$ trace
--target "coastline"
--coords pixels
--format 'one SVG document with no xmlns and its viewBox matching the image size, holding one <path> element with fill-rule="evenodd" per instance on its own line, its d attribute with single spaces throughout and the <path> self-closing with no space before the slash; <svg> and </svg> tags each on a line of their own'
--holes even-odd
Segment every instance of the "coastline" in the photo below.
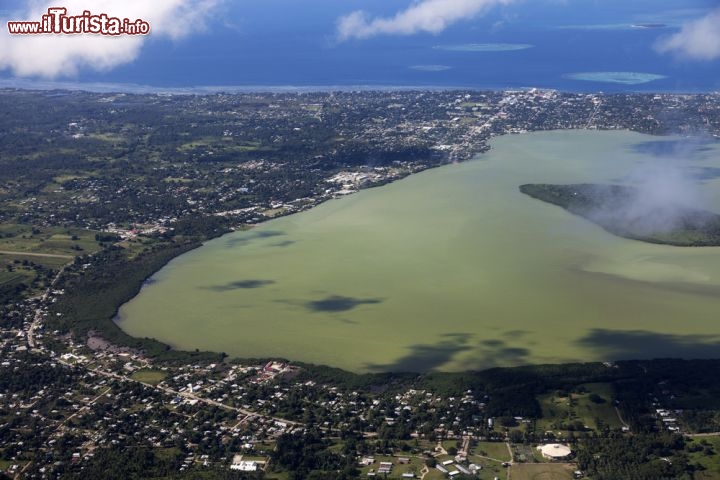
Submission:
<svg viewBox="0 0 720 480">
<path fill-rule="evenodd" d="M 581 84 L 576 89 L 556 87 L 541 87 L 530 85 L 519 86 L 501 85 L 431 85 L 345 84 L 309 85 L 217 85 L 172 87 L 127 83 L 82 82 L 45 81 L 14 78 L 0 78 L 0 89 L 9 89 L 33 91 L 66 91 L 71 92 L 116 93 L 170 95 L 210 95 L 214 94 L 287 93 L 358 92 L 390 92 L 394 91 L 409 92 L 470 91 L 478 92 L 483 91 L 493 92 L 538 90 L 568 93 L 596 93 L 603 92 L 602 88 L 598 88 L 598 84 L 613 87 L 613 82 L 588 82 L 594 85 L 585 89 Z M 720 94 L 720 90 L 694 89 L 681 89 L 675 90 L 625 88 L 621 91 L 609 91 L 604 94 L 654 94 L 685 95 Z M 624 88 L 632 85 L 623 85 Z"/>
<path fill-rule="evenodd" d="M 148 271 L 142 279 L 134 285 L 132 294 L 121 302 L 116 305 L 113 313 L 110 317 L 103 320 L 103 323 L 109 320 L 112 326 L 123 332 L 124 336 L 130 337 L 133 340 L 142 341 L 142 338 L 131 337 L 124 332 L 119 326 L 120 320 L 117 316 L 120 308 L 131 299 L 136 297 L 141 290 L 143 285 L 154 275 L 168 264 L 168 263 L 186 252 L 175 252 L 170 256 L 160 265 L 153 269 Z M 381 186 L 403 178 L 407 178 L 410 174 L 428 170 L 437 166 L 441 166 L 448 163 L 446 158 L 443 163 L 431 164 L 423 165 L 423 168 L 414 171 L 410 171 L 402 177 L 389 179 L 384 182 L 362 186 L 360 189 L 372 188 L 376 186 Z M 301 211 L 309 210 L 316 206 L 322 204 L 326 201 L 335 198 L 332 196 L 323 197 L 322 195 L 312 197 L 314 202 Z M 479 153 L 486 153 L 490 147 L 486 143 L 477 144 L 471 158 L 477 158 Z M 229 232 L 226 230 L 215 235 L 198 238 L 201 242 L 191 248 L 191 251 L 202 245 L 207 241 Z M 507 135 L 509 133 L 521 133 L 510 131 L 499 131 L 490 133 L 489 139 Z M 623 123 L 617 123 L 618 126 L 629 131 L 633 131 L 642 133 L 640 127 L 634 128 L 629 128 L 623 127 Z M 588 130 L 580 126 L 560 128 L 557 130 Z M 265 223 L 272 218 L 264 217 L 260 217 L 263 219 L 256 223 L 257 225 Z M 286 216 L 300 211 L 286 211 L 278 216 Z M 153 341 L 170 348 L 173 346 L 154 340 Z M 413 87 L 414 90 L 428 90 L 426 89 L 417 89 Z M 536 131 L 530 128 L 525 131 Z M 178 354 L 183 352 L 175 350 Z M 482 148 L 487 146 L 487 150 Z"/>
<path fill-rule="evenodd" d="M 240 230 L 228 230 L 206 238 L 198 242 L 190 248 L 184 249 L 169 257 L 157 268 L 149 272 L 142 280 L 133 286 L 134 294 L 115 306 L 113 315 L 102 323 L 109 321 L 112 327 L 117 328 L 124 336 L 139 342 L 150 340 L 180 355 L 194 355 L 193 351 L 178 349 L 169 343 L 152 338 L 152 339 L 136 337 L 127 333 L 121 326 L 123 320 L 119 316 L 119 312 L 123 305 L 131 301 L 140 293 L 144 285 L 148 283 L 154 275 L 166 267 L 169 263 L 185 254 L 200 248 L 208 242 L 233 233 Z M 119 343 L 108 338 L 114 335 L 109 335 L 102 325 L 98 325 L 96 330 L 91 330 L 86 333 L 83 340 L 85 344 L 92 338 L 98 339 L 103 346 L 102 350 L 108 350 L 128 348 L 132 350 L 137 350 L 137 345 Z M 440 164 L 430 165 L 425 168 L 411 172 L 399 178 L 390 178 L 381 182 L 365 185 L 350 194 L 355 194 L 361 191 L 382 187 L 410 177 L 416 174 L 452 164 L 445 162 Z M 337 200 L 345 197 L 332 196 L 325 198 L 320 197 L 309 207 L 299 211 L 283 213 L 274 217 L 264 219 L 252 225 L 247 225 L 250 229 L 276 219 L 306 212 L 329 201 Z M 475 160 L 490 150 L 490 145 L 487 149 L 474 153 L 471 158 L 465 161 Z M 262 357 L 263 361 L 274 360 L 293 361 L 290 359 L 271 357 Z M 247 358 L 233 357 L 227 357 L 226 361 L 239 361 L 248 360 Z M 208 351 L 199 353 L 223 355 L 223 352 Z M 311 364 L 315 367 L 327 368 L 337 368 L 332 366 Z M 306 366 L 312 366 L 303 362 L 293 362 L 300 363 Z M 161 360 L 155 356 L 150 355 L 155 360 Z M 348 370 L 339 369 L 344 372 Z"/>
</svg>

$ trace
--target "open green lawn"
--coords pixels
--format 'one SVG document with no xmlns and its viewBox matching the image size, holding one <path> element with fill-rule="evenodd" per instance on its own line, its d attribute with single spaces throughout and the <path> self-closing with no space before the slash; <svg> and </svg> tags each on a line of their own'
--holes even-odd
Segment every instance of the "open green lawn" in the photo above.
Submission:
<svg viewBox="0 0 720 480">
<path fill-rule="evenodd" d="M 614 395 L 611 384 L 605 383 L 595 383 L 593 384 L 585 384 L 584 387 L 588 389 L 588 393 L 578 396 L 578 403 L 577 410 L 579 415 L 586 421 L 588 425 L 598 428 L 598 420 L 611 428 L 621 428 L 622 425 L 618 417 L 612 402 Z M 597 403 L 590 398 L 593 394 L 597 395 L 605 402 Z"/>
<path fill-rule="evenodd" d="M 583 393 L 572 393 L 567 396 L 560 396 L 557 391 L 550 392 L 538 397 L 544 417 L 537 422 L 538 431 L 565 431 L 569 425 L 573 424 L 579 427 L 586 426 L 592 429 L 597 429 L 604 425 L 614 428 L 622 427 L 612 403 L 613 396 L 612 385 L 605 383 L 595 383 L 582 385 L 587 391 Z"/>
<path fill-rule="evenodd" d="M 448 477 L 447 476 L 441 472 L 433 468 L 434 469 L 430 469 L 429 473 L 424 477 L 424 480 L 444 480 Z"/>
<path fill-rule="evenodd" d="M 264 478 L 267 480 L 289 480 L 290 476 L 291 475 L 287 472 L 276 473 L 272 472 L 274 473 L 266 473 Z"/>
<path fill-rule="evenodd" d="M 706 437 L 696 437 L 688 441 L 687 450 L 699 450 L 697 451 L 690 451 L 689 456 L 691 462 L 700 464 L 706 470 L 696 472 L 694 478 L 698 480 L 711 480 L 720 479 L 720 436 L 710 436 Z"/>
<path fill-rule="evenodd" d="M 505 462 L 510 460 L 510 455 L 506 444 L 501 442 L 478 442 L 477 446 L 470 449 L 472 454 L 489 457 Z"/>
<path fill-rule="evenodd" d="M 100 248 L 95 239 L 95 231 L 73 228 L 51 227 L 33 227 L 28 225 L 4 224 L 0 226 L 0 251 L 20 252 L 59 255 L 73 257 L 79 254 L 85 254 L 95 252 Z"/>
<path fill-rule="evenodd" d="M 161 371 L 148 369 L 143 369 L 132 373 L 131 378 L 138 381 L 154 385 L 158 384 L 166 378 L 167 374 Z"/>
<path fill-rule="evenodd" d="M 13 264 L 13 266 L 19 270 L 24 270 L 31 271 L 33 264 L 56 270 L 72 261 L 73 257 L 67 256 L 60 256 L 54 257 L 40 256 L 25 254 L 0 253 L 0 266 L 4 266 L 6 264 Z M 32 276 L 34 277 L 34 272 Z"/>
<path fill-rule="evenodd" d="M 19 270 L 15 270 L 12 272 L 6 271 L 0 271 L 0 286 L 7 285 L 14 285 L 19 283 L 24 282 L 32 278 L 29 274 L 27 274 L 23 271 Z"/>
<path fill-rule="evenodd" d="M 510 477 L 513 480 L 573 480 L 573 472 L 577 469 L 574 465 L 566 464 L 548 464 L 516 464 L 510 467 Z"/>
</svg>

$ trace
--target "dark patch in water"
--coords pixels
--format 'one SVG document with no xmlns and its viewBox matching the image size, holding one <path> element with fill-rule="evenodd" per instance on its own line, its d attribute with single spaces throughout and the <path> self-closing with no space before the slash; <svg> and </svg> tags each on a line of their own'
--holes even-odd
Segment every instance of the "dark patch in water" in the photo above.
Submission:
<svg viewBox="0 0 720 480">
<path fill-rule="evenodd" d="M 712 150 L 708 145 L 712 144 L 712 141 L 705 139 L 695 139 L 693 140 L 656 140 L 643 142 L 632 145 L 631 149 L 635 152 L 639 153 L 648 154 L 658 157 L 669 157 L 688 158 L 695 154 Z"/>
<path fill-rule="evenodd" d="M 714 167 L 697 167 L 692 169 L 692 177 L 701 180 L 710 180 L 720 178 L 720 168 Z"/>
<path fill-rule="evenodd" d="M 279 231 L 267 230 L 269 231 L 252 231 L 244 235 L 228 239 L 225 243 L 227 247 L 233 247 L 247 244 L 256 239 L 260 239 L 276 237 L 286 235 L 285 232 Z"/>
<path fill-rule="evenodd" d="M 224 285 L 218 285 L 206 287 L 202 287 L 205 289 L 220 292 L 235 290 L 240 289 L 254 289 L 277 283 L 273 280 L 249 279 L 247 280 L 243 280 L 231 282 Z"/>
<path fill-rule="evenodd" d="M 272 247 L 287 247 L 296 243 L 296 242 L 291 240 L 288 240 L 280 242 L 270 245 Z"/>
<path fill-rule="evenodd" d="M 464 362 L 464 368 L 468 370 L 477 369 L 485 369 L 499 366 L 516 365 L 529 363 L 529 356 L 531 352 L 525 348 L 509 346 L 503 340 L 491 339 L 484 340 L 476 344 L 472 333 L 443 335 L 447 339 L 433 345 L 421 344 L 411 346 L 408 354 L 390 365 L 370 364 L 367 368 L 372 371 L 381 372 L 426 372 L 439 369 L 448 362 L 452 361 L 457 354 L 464 352 L 473 352 Z"/>
<path fill-rule="evenodd" d="M 461 333 L 459 332 L 457 333 L 446 333 L 440 334 L 441 337 L 454 338 L 465 338 L 470 334 L 465 333 Z"/>
<path fill-rule="evenodd" d="M 640 330 L 627 331 L 600 329 L 593 329 L 589 334 L 576 342 L 581 346 L 594 350 L 607 360 L 647 359 L 652 358 L 668 358 L 672 357 L 689 359 L 710 358 L 717 358 L 720 350 L 720 336 L 700 335 L 685 335 L 665 334 Z"/>
<path fill-rule="evenodd" d="M 339 318 L 338 321 L 339 321 L 346 324 L 354 325 L 358 324 L 358 322 L 354 320 L 345 318 Z"/>
<path fill-rule="evenodd" d="M 512 330 L 504 332 L 503 333 L 502 335 L 507 338 L 523 337 L 533 332 L 531 332 L 531 331 L 519 329 L 515 329 L 517 330 Z"/>
<path fill-rule="evenodd" d="M 414 345 L 410 347 L 410 353 L 391 364 L 382 365 L 380 364 L 372 364 L 368 365 L 368 370 L 379 372 L 425 372 L 435 370 L 448 362 L 457 354 L 464 351 L 472 350 L 473 346 L 467 345 L 467 340 L 456 338 L 457 339 L 443 341 L 435 345 Z"/>
<path fill-rule="evenodd" d="M 333 295 L 320 300 L 310 301 L 305 303 L 306 308 L 316 312 L 342 312 L 349 311 L 361 305 L 370 304 L 379 304 L 384 300 L 371 298 L 365 299 Z"/>
</svg>

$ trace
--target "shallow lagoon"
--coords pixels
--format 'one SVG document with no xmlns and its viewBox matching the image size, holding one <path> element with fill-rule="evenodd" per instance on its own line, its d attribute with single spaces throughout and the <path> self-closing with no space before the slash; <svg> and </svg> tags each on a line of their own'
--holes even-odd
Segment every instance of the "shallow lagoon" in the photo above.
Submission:
<svg viewBox="0 0 720 480">
<path fill-rule="evenodd" d="M 570 183 L 615 181 L 642 165 L 666 160 L 656 154 L 674 146 L 671 140 L 626 132 L 561 131 L 508 136 L 496 139 L 490 152 L 473 161 L 423 172 L 395 183 L 326 203 L 310 211 L 274 220 L 252 230 L 226 235 L 172 261 L 119 312 L 120 326 L 131 335 L 155 337 L 183 349 L 209 349 L 243 357 L 278 356 L 361 371 L 392 370 L 456 370 L 531 363 L 581 361 L 664 356 L 717 357 L 720 352 L 720 249 L 652 245 L 616 237 L 583 219 L 519 193 L 517 186 L 524 183 Z M 681 149 L 687 157 L 681 164 L 694 173 L 704 171 L 697 190 L 707 198 L 707 208 L 720 213 L 720 189 L 712 169 L 720 166 L 720 150 L 715 146 Z"/>
</svg>

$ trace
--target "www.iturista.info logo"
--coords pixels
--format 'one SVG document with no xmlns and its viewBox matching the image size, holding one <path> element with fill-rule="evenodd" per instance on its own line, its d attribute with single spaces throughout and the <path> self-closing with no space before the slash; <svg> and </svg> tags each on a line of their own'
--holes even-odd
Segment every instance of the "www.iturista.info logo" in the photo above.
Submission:
<svg viewBox="0 0 720 480">
<path fill-rule="evenodd" d="M 94 34 L 115 36 L 120 35 L 147 35 L 150 31 L 150 24 L 141 19 L 133 20 L 111 17 L 104 13 L 97 15 L 85 10 L 81 15 L 71 16 L 67 15 L 67 9 L 63 7 L 52 7 L 47 9 L 47 14 L 42 15 L 41 21 L 7 21 L 8 30 L 10 34 L 24 35 L 37 34 Z"/>
</svg>

